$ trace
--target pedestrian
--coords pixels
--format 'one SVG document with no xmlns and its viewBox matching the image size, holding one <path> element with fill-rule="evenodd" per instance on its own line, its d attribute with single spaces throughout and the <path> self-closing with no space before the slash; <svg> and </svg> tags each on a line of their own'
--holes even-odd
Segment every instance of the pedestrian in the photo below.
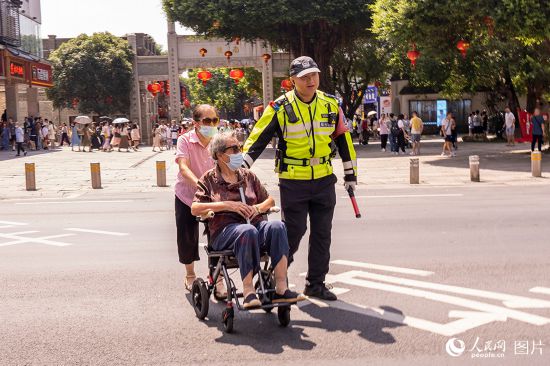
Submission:
<svg viewBox="0 0 550 366">
<path fill-rule="evenodd" d="M 47 123 L 44 123 L 41 128 L 41 133 L 42 145 L 44 150 L 47 150 L 49 145 L 49 129 Z"/>
<path fill-rule="evenodd" d="M 171 139 L 170 149 L 172 149 L 172 146 L 175 150 L 177 146 L 177 141 L 179 134 L 179 129 L 177 125 L 175 120 L 172 120 L 172 124 L 170 128 L 170 141 Z"/>
<path fill-rule="evenodd" d="M 120 148 L 119 148 L 121 140 L 121 131 L 120 124 L 117 124 L 113 126 L 113 136 L 110 143 L 112 147 L 112 148 L 117 147 L 119 152 L 120 150 Z"/>
<path fill-rule="evenodd" d="M 87 151 L 92 152 L 91 141 L 91 137 L 92 131 L 89 125 L 87 124 L 82 127 L 81 131 L 82 137 L 81 141 L 82 147 L 82 151 L 85 152 L 85 148 L 87 147 L 90 149 Z"/>
<path fill-rule="evenodd" d="M 472 136 L 473 134 L 473 113 L 470 113 L 468 117 L 468 122 L 469 136 Z"/>
<path fill-rule="evenodd" d="M 64 144 L 66 142 L 68 146 L 71 146 L 71 142 L 69 141 L 68 134 L 68 128 L 66 123 L 63 123 L 61 129 L 60 146 L 62 147 Z"/>
<path fill-rule="evenodd" d="M 141 137 L 140 131 L 137 125 L 138 124 L 133 124 L 133 127 L 130 133 L 131 138 L 132 142 L 132 147 L 134 151 L 138 151 L 138 147 L 140 143 Z"/>
<path fill-rule="evenodd" d="M 152 132 L 153 136 L 153 143 L 152 150 L 153 152 L 157 151 L 154 149 L 158 148 L 160 153 L 162 151 L 161 142 L 162 137 L 161 136 L 161 126 L 158 124 L 157 123 L 154 127 Z"/>
<path fill-rule="evenodd" d="M 476 110 L 474 115 L 473 116 L 473 128 L 474 136 L 481 134 L 483 132 L 482 129 L 482 119 L 481 119 L 479 110 Z"/>
<path fill-rule="evenodd" d="M 48 139 L 51 148 L 55 148 L 55 143 L 56 139 L 57 129 L 53 122 L 54 121 L 48 121 L 46 118 L 45 121 L 48 127 Z"/>
<path fill-rule="evenodd" d="M 399 114 L 397 118 L 398 118 L 397 125 L 398 125 L 397 136 L 397 152 L 398 154 L 403 153 L 404 156 L 406 152 L 406 150 L 405 152 L 406 146 L 407 137 L 408 135 L 406 129 L 405 117 L 403 114 Z"/>
<path fill-rule="evenodd" d="M 531 151 L 533 152 L 537 143 L 538 143 L 538 151 L 541 151 L 543 142 L 544 142 L 544 138 L 546 134 L 544 127 L 544 119 L 539 108 L 535 108 L 533 117 L 531 119 L 531 123 L 533 127 L 532 130 L 532 136 Z"/>
<path fill-rule="evenodd" d="M 293 88 L 267 107 L 245 144 L 244 166 L 249 169 L 260 156 L 273 136 L 277 134 L 280 138 L 276 154 L 275 168 L 278 173 L 282 212 L 287 229 L 290 249 L 288 262 L 291 262 L 307 229 L 308 214 L 310 225 L 308 267 L 304 294 L 326 300 L 336 300 L 337 296 L 327 288 L 324 282 L 329 269 L 332 221 L 336 202 L 335 186 L 337 179 L 333 172 L 332 160 L 333 154 L 331 146 L 336 146 L 344 168 L 344 186 L 346 190 L 355 190 L 357 179 L 356 155 L 349 130 L 345 127 L 345 117 L 336 97 L 318 90 L 320 70 L 314 60 L 306 56 L 302 56 L 292 61 L 290 68 L 290 76 Z"/>
<path fill-rule="evenodd" d="M 25 157 L 27 153 L 23 146 L 24 140 L 24 132 L 22 128 L 20 126 L 18 122 L 16 122 L 15 127 L 16 142 L 17 148 L 17 155 L 15 156 L 20 156 L 20 152 L 23 151 Z"/>
<path fill-rule="evenodd" d="M 442 121 L 441 126 L 441 133 L 445 138 L 443 146 L 443 150 L 441 156 L 447 156 L 445 152 L 447 151 L 449 152 L 449 156 L 454 157 L 455 153 L 452 148 L 452 140 L 453 142 L 452 132 L 453 124 L 455 124 L 454 120 L 452 117 L 452 113 L 448 112 L 446 116 Z"/>
<path fill-rule="evenodd" d="M 186 272 L 184 284 L 185 288 L 190 291 L 196 276 L 194 269 L 194 262 L 200 259 L 198 246 L 199 234 L 198 230 L 199 226 L 195 217 L 191 212 L 191 205 L 197 189 L 197 183 L 200 177 L 214 167 L 214 161 L 208 149 L 211 140 L 218 132 L 217 127 L 219 123 L 219 119 L 216 109 L 212 106 L 204 104 L 195 107 L 193 111 L 194 129 L 178 138 L 175 160 L 179 167 L 175 187 L 175 213 L 177 232 L 177 242 L 179 262 L 184 264 Z M 216 297 L 221 298 L 227 296 L 221 277 L 217 284 L 215 293 Z M 160 139 L 160 125 L 156 129 Z"/>
<path fill-rule="evenodd" d="M 514 146 L 515 144 L 515 117 L 508 106 L 505 109 L 505 128 L 507 140 L 507 146 Z"/>
<path fill-rule="evenodd" d="M 379 125 L 381 144 L 381 151 L 385 153 L 387 145 L 388 140 L 389 128 L 388 130 L 387 119 L 386 114 L 383 113 L 381 116 Z"/>
<path fill-rule="evenodd" d="M 7 123 L 3 122 L 1 127 L 0 130 L 1 143 L 0 144 L 0 150 L 7 150 L 9 149 L 10 141 L 10 130 Z"/>
<path fill-rule="evenodd" d="M 78 146 L 78 151 L 81 151 L 81 139 L 79 135 L 80 132 L 78 128 L 76 123 L 73 122 L 71 130 L 72 131 L 71 138 L 71 150 L 74 151 L 75 146 Z"/>
<path fill-rule="evenodd" d="M 488 132 L 488 126 L 489 128 L 488 119 L 488 114 L 486 110 L 483 110 L 481 114 L 482 122 L 482 132 L 485 136 Z"/>
<path fill-rule="evenodd" d="M 129 153 L 129 144 L 130 146 L 129 139 L 129 135 L 127 125 L 126 123 L 123 123 L 121 128 L 120 129 L 120 143 L 118 147 L 118 151 L 120 152 L 122 147 L 123 150 L 125 148 Z"/>
<path fill-rule="evenodd" d="M 15 124 L 12 118 L 9 118 L 8 120 L 8 124 L 10 135 L 10 142 L 12 149 L 12 151 L 15 151 L 16 141 L 16 137 L 15 128 L 16 130 Z"/>
<path fill-rule="evenodd" d="M 104 152 L 108 152 L 112 150 L 110 142 L 111 142 L 111 127 L 110 123 L 104 121 L 101 131 L 104 141 L 103 144 L 102 149 Z"/>
<path fill-rule="evenodd" d="M 457 139 L 458 141 L 458 131 L 456 121 L 453 115 L 453 121 L 451 134 L 452 138 L 452 146 L 454 150 L 454 151 L 458 150 Z"/>
<path fill-rule="evenodd" d="M 419 118 L 417 112 L 413 110 L 412 117 L 410 121 L 411 126 L 411 130 L 412 150 L 411 155 L 420 155 L 420 147 L 421 135 L 423 131 L 423 127 L 424 127 L 422 119 Z"/>
<path fill-rule="evenodd" d="M 389 124 L 389 132 L 390 144 L 391 150 L 394 155 L 398 155 L 398 139 L 400 128 L 399 129 L 399 124 L 397 119 L 393 113 L 390 113 Z"/>
</svg>

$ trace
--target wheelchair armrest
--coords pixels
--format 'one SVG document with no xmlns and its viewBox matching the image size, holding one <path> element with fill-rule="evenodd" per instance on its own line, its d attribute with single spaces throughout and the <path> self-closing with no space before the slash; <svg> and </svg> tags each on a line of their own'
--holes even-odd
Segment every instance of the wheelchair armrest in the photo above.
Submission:
<svg viewBox="0 0 550 366">
<path fill-rule="evenodd" d="M 270 208 L 265 214 L 277 213 L 281 211 L 281 208 L 277 206 L 274 206 Z"/>
<path fill-rule="evenodd" d="M 205 214 L 200 216 L 196 216 L 196 220 L 199 222 L 205 222 L 214 217 L 215 215 L 215 213 L 214 212 L 210 210 Z"/>
</svg>

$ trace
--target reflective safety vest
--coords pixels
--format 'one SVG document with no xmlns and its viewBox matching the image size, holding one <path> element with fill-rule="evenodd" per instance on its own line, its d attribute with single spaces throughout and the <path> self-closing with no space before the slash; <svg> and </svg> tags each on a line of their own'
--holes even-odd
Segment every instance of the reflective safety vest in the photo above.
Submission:
<svg viewBox="0 0 550 366">
<path fill-rule="evenodd" d="M 343 124 L 343 117 L 336 98 L 318 90 L 314 99 L 311 103 L 304 103 L 296 96 L 294 91 L 290 91 L 275 101 L 271 103 L 255 126 L 244 147 L 245 157 L 245 166 L 250 167 L 257 158 L 274 135 L 279 136 L 275 170 L 281 179 L 307 180 L 320 178 L 333 174 L 333 169 L 331 159 L 337 147 L 344 163 L 344 168 L 349 175 L 356 176 L 356 157 L 350 135 Z M 336 136 L 339 129 L 337 124 L 342 124 L 340 135 Z M 337 144 L 332 143 L 335 138 L 341 141 Z"/>
</svg>

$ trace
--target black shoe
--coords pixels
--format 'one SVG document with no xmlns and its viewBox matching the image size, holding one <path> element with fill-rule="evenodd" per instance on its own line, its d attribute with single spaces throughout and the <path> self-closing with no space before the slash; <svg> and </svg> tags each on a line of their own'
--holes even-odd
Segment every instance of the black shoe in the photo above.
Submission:
<svg viewBox="0 0 550 366">
<path fill-rule="evenodd" d="M 275 303 L 296 303 L 296 302 L 305 300 L 305 297 L 301 294 L 299 294 L 289 289 L 288 289 L 283 293 L 285 294 L 280 295 L 276 293 L 273 295 L 273 299 L 272 302 Z"/>
<path fill-rule="evenodd" d="M 326 284 L 315 284 L 317 285 L 306 286 L 303 293 L 307 296 L 322 299 L 322 300 L 333 301 L 337 300 L 337 296 L 328 289 L 325 285 Z"/>
</svg>

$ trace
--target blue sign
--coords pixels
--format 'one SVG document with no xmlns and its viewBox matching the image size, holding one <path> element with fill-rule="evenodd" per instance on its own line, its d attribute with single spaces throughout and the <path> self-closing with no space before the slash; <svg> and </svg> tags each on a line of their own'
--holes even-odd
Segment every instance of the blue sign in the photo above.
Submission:
<svg viewBox="0 0 550 366">
<path fill-rule="evenodd" d="M 375 103 L 377 102 L 378 92 L 377 87 L 373 86 L 369 86 L 365 92 L 364 98 L 363 100 L 363 104 L 371 103 Z"/>
<path fill-rule="evenodd" d="M 437 126 L 441 126 L 441 124 L 442 120 L 446 118 L 447 112 L 447 101 L 445 100 L 437 100 L 436 106 L 437 108 Z"/>
</svg>

